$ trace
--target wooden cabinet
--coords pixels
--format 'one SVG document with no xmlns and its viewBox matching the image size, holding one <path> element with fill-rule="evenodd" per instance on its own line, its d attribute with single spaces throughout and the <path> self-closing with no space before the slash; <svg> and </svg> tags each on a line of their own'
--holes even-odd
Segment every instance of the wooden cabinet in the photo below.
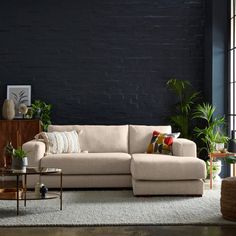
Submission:
<svg viewBox="0 0 236 236">
<path fill-rule="evenodd" d="M 39 120 L 0 120 L 0 167 L 4 166 L 3 165 L 3 162 L 4 148 L 10 140 L 15 148 L 20 147 L 26 142 L 33 139 L 36 134 L 40 132 L 41 132 L 41 125 Z"/>
</svg>

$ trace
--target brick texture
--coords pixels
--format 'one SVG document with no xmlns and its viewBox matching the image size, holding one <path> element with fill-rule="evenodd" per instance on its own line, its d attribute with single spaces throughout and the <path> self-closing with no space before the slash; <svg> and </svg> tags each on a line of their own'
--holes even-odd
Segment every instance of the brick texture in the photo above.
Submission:
<svg viewBox="0 0 236 236">
<path fill-rule="evenodd" d="M 6 84 L 32 84 L 32 99 L 41 99 L 53 104 L 53 122 L 59 124 L 123 124 L 127 123 L 140 124 L 167 124 L 166 116 L 171 113 L 171 107 L 176 100 L 168 91 L 165 85 L 167 80 L 171 77 L 190 80 L 196 89 L 200 91 L 203 86 L 204 66 L 204 38 L 205 16 L 205 0 L 131 0 L 127 1 L 111 0 L 43 0 L 39 1 L 31 0 L 9 0 L 0 2 L 0 99 L 1 105 L 6 95 Z"/>
</svg>

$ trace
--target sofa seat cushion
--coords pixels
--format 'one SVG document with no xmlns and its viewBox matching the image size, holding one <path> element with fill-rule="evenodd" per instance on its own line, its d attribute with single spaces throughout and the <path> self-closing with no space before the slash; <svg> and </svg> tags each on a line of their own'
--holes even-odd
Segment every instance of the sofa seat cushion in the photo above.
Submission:
<svg viewBox="0 0 236 236">
<path fill-rule="evenodd" d="M 46 156 L 41 159 L 41 167 L 54 167 L 62 169 L 63 174 L 121 174 L 130 174 L 130 168 L 131 156 L 126 153 L 72 153 L 68 154 L 51 154 Z"/>
<path fill-rule="evenodd" d="M 205 162 L 195 157 L 183 157 L 171 156 L 159 154 L 133 154 L 131 161 L 131 173 L 133 178 L 137 180 L 183 180 L 204 179 L 206 176 L 206 171 Z"/>
</svg>

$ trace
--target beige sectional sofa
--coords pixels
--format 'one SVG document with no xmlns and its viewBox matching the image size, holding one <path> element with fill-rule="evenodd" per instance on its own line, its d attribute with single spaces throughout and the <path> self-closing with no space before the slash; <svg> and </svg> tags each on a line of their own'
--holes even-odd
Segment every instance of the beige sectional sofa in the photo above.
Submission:
<svg viewBox="0 0 236 236">
<path fill-rule="evenodd" d="M 189 140 L 179 138 L 175 140 L 172 147 L 174 156 L 158 154 L 145 154 L 146 148 L 150 141 L 153 131 L 156 130 L 162 133 L 171 133 L 171 126 L 120 125 L 108 126 L 102 125 L 51 125 L 48 132 L 59 131 L 83 130 L 79 137 L 82 153 L 73 153 L 53 154 L 45 155 L 45 145 L 42 141 L 33 140 L 24 144 L 23 148 L 28 154 L 28 161 L 30 166 L 56 167 L 62 169 L 63 173 L 63 188 L 117 188 L 132 187 L 135 195 L 174 195 L 178 194 L 191 195 L 203 195 L 203 180 L 206 176 L 205 162 L 196 157 L 196 144 Z M 40 180 L 50 187 L 59 187 L 59 178 L 56 176 L 45 176 Z M 37 176 L 33 176 L 28 179 L 28 186 L 33 187 L 38 180 Z"/>
</svg>

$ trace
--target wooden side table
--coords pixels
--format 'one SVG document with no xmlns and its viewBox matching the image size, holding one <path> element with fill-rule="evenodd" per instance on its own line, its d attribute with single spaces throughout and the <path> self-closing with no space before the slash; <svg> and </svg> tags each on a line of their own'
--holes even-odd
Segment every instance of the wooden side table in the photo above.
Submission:
<svg viewBox="0 0 236 236">
<path fill-rule="evenodd" d="M 212 163 L 214 159 L 220 158 L 224 158 L 228 156 L 236 156 L 236 153 L 211 153 L 209 154 L 210 162 L 210 189 L 212 189 L 213 183 L 212 165 L 214 163 Z M 236 176 L 235 169 L 235 164 L 233 164 L 233 176 Z"/>
</svg>

